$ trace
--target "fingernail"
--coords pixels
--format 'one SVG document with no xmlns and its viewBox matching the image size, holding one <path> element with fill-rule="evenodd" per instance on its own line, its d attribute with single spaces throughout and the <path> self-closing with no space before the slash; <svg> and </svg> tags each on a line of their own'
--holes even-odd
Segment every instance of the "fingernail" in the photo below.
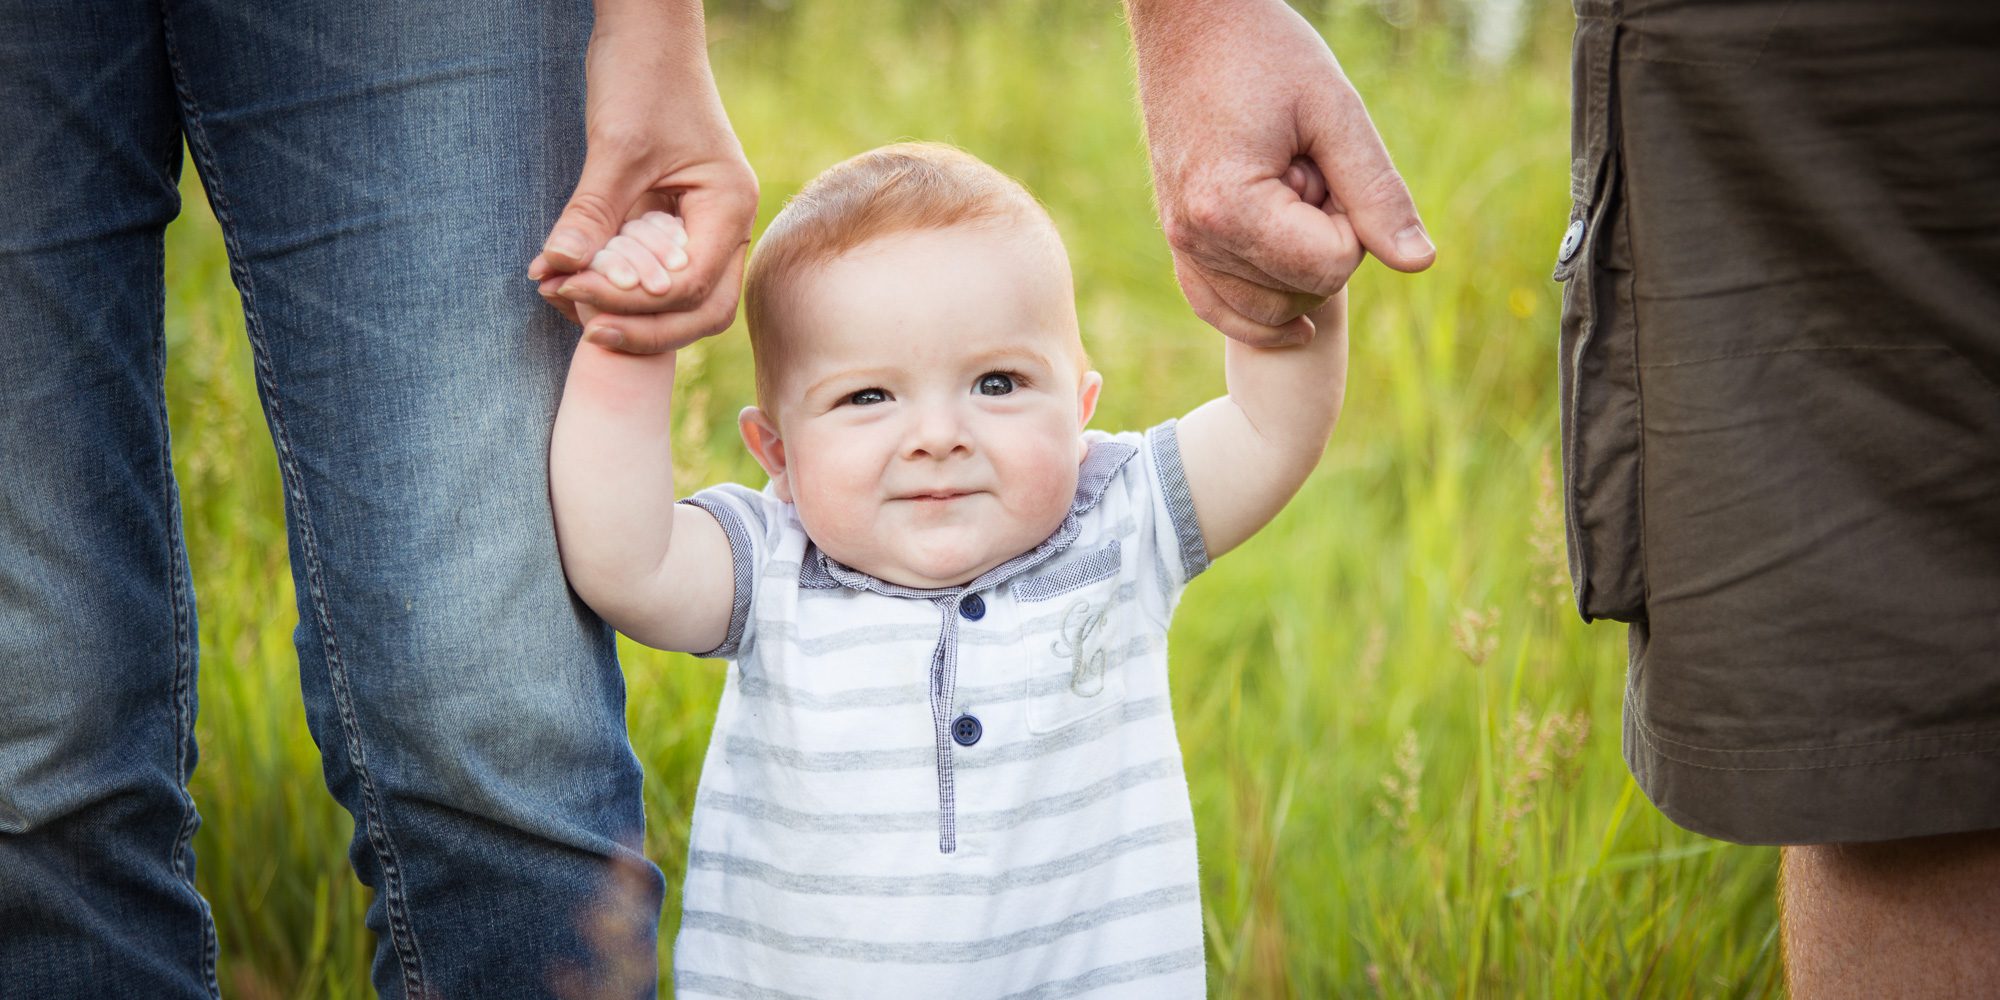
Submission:
<svg viewBox="0 0 2000 1000">
<path fill-rule="evenodd" d="M 1394 238 L 1398 253 L 1406 258 L 1419 259 L 1433 254 L 1435 249 L 1421 225 L 1413 225 L 1398 232 Z"/>
<path fill-rule="evenodd" d="M 555 288 L 555 293 L 566 298 L 570 297 L 576 283 L 573 281 L 567 281 Z"/>
<path fill-rule="evenodd" d="M 601 347 L 608 349 L 617 349 L 622 346 L 624 339 L 622 332 L 616 329 L 600 327 L 587 333 L 585 339 Z"/>
<path fill-rule="evenodd" d="M 665 265 L 668 269 L 677 270 L 685 268 L 689 262 L 688 255 L 677 246 L 665 261 Z"/>
<path fill-rule="evenodd" d="M 580 257 L 585 251 L 582 239 L 571 231 L 563 230 L 551 235 L 544 248 L 547 251 L 575 259 Z"/>
<path fill-rule="evenodd" d="M 671 290 L 672 282 L 670 275 L 661 274 L 656 278 L 649 275 L 644 283 L 647 291 L 654 295 L 663 295 Z"/>
</svg>

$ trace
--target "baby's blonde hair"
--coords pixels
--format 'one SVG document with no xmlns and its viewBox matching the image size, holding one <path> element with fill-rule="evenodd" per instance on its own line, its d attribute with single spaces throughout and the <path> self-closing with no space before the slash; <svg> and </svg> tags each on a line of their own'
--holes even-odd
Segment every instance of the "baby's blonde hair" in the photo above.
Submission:
<svg viewBox="0 0 2000 1000">
<path fill-rule="evenodd" d="M 894 234 L 984 223 L 1023 225 L 1030 234 L 1046 239 L 1060 255 L 1061 240 L 1046 209 L 1019 182 L 959 148 L 934 142 L 904 142 L 872 149 L 825 169 L 791 198 L 766 229 L 749 261 L 743 298 L 746 322 L 753 352 L 759 405 L 768 407 L 773 398 L 774 380 L 784 357 L 776 307 L 784 289 L 803 274 L 873 240 Z"/>
</svg>

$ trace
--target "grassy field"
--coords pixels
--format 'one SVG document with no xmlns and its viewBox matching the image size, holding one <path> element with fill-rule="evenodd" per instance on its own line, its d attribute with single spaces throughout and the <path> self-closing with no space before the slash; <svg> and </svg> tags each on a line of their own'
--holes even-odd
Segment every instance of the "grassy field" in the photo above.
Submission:
<svg viewBox="0 0 2000 1000">
<path fill-rule="evenodd" d="M 1569 606 L 1553 480 L 1556 287 L 1547 277 L 1567 211 L 1567 5 L 1534 5 L 1522 51 L 1498 66 L 1467 58 L 1463 27 L 1434 4 L 1340 3 L 1314 13 L 1362 90 L 1443 251 L 1433 271 L 1411 278 L 1370 265 L 1353 282 L 1353 372 L 1349 408 L 1322 469 L 1276 524 L 1192 585 L 1172 633 L 1175 699 L 1200 836 L 1211 989 L 1216 996 L 1765 996 L 1780 993 L 1772 891 L 1776 853 L 1709 842 L 1671 827 L 1637 794 L 1618 755 L 1623 626 L 1582 626 Z M 766 192 L 763 219 L 821 166 L 870 146 L 910 136 L 956 142 L 1021 178 L 1044 198 L 1071 244 L 1087 344 L 1108 381 L 1098 427 L 1150 426 L 1221 391 L 1220 342 L 1181 303 L 1153 214 L 1123 35 L 1112 3 L 880 5 L 797 0 L 781 10 L 737 4 L 714 14 L 712 46 L 725 99 Z M 218 234 L 190 180 L 187 214 L 169 233 L 169 405 L 201 611 L 200 883 L 217 913 L 224 992 L 250 998 L 363 996 L 372 941 L 360 923 L 366 897 L 344 862 L 350 822 L 325 793 L 300 706 L 280 497 Z M 695 785 L 723 666 L 627 646 L 631 732 L 647 771 L 649 852 L 678 887 Z M 684 370 L 680 455 L 698 481 L 753 477 L 731 417 L 751 393 L 747 344 L 734 332 L 691 352 Z M 661 935 L 664 963 L 680 903 L 670 894 Z"/>
</svg>

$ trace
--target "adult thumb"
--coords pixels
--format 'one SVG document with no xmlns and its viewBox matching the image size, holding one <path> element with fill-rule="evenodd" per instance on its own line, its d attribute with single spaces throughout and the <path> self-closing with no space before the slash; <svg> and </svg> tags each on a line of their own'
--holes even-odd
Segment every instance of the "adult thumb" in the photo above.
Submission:
<svg viewBox="0 0 2000 1000">
<path fill-rule="evenodd" d="M 1336 102 L 1322 121 L 1311 143 L 1310 154 L 1321 168 L 1337 202 L 1345 212 L 1362 247 L 1392 269 L 1407 272 L 1423 271 L 1433 263 L 1437 253 L 1424 227 L 1412 197 L 1359 98 L 1351 94 L 1351 100 Z"/>
<path fill-rule="evenodd" d="M 645 187 L 645 178 L 632 161 L 614 165 L 609 155 L 587 153 L 580 180 L 543 245 L 543 255 L 557 272 L 578 272 L 588 267 L 595 254 L 605 246 L 616 233 Z"/>
</svg>

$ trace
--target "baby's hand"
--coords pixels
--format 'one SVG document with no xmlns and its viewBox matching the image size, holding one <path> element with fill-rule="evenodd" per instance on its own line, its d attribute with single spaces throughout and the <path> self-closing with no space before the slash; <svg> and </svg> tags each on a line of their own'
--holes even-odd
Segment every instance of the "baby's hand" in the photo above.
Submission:
<svg viewBox="0 0 2000 1000">
<path fill-rule="evenodd" d="M 685 248 L 689 239 L 680 218 L 661 211 L 651 211 L 624 224 L 618 233 L 593 259 L 588 270 L 598 273 L 619 289 L 626 290 L 642 287 L 650 294 L 663 295 L 673 286 L 672 272 L 683 269 L 690 263 Z"/>
<path fill-rule="evenodd" d="M 1329 205 L 1331 193 L 1323 175 L 1312 160 L 1306 157 L 1296 157 L 1282 177 L 1282 181 L 1298 195 L 1302 201 L 1317 207 L 1339 211 L 1340 207 L 1336 201 Z"/>
</svg>

